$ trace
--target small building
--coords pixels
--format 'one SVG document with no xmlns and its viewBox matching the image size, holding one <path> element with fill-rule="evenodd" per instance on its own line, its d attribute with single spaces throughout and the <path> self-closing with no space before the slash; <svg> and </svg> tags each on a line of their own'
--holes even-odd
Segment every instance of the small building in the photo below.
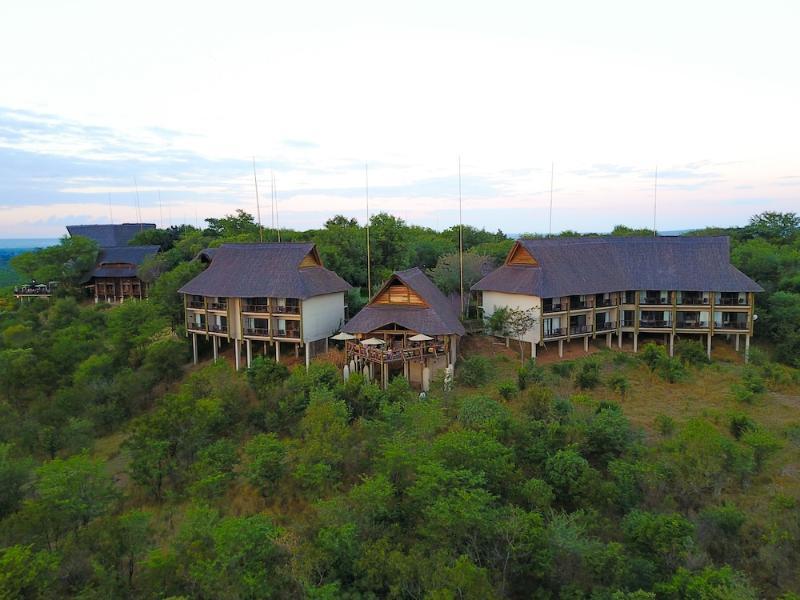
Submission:
<svg viewBox="0 0 800 600">
<path fill-rule="evenodd" d="M 141 280 L 138 275 L 138 270 L 145 260 L 155 255 L 159 250 L 159 246 L 127 246 L 121 247 L 101 248 L 98 254 L 97 264 L 85 281 L 86 286 L 96 302 L 122 303 L 126 300 L 135 299 L 142 299 L 148 296 L 149 286 L 147 282 Z"/>
<path fill-rule="evenodd" d="M 13 290 L 14 297 L 23 301 L 26 299 L 37 298 L 41 298 L 50 299 L 58 284 L 59 283 L 52 281 L 46 284 L 37 282 L 36 280 L 33 280 L 26 284 L 15 286 Z"/>
<path fill-rule="evenodd" d="M 313 243 L 264 243 L 260 244 L 224 244 L 220 247 L 203 251 L 198 258 L 208 264 L 207 268 L 178 291 L 184 296 L 187 333 L 192 336 L 194 359 L 197 363 L 197 337 L 203 336 L 211 339 L 216 360 L 221 341 L 235 346 L 236 367 L 239 369 L 241 348 L 244 343 L 248 367 L 255 351 L 273 352 L 279 362 L 282 350 L 292 349 L 297 357 L 301 348 L 305 351 L 306 366 L 315 354 L 327 350 L 328 338 L 342 327 L 345 317 L 345 295 L 351 286 L 339 276 L 325 268 Z"/>
<path fill-rule="evenodd" d="M 531 309 L 537 321 L 536 326 L 522 339 L 530 344 L 531 354 L 535 356 L 537 344 L 558 343 L 560 357 L 566 340 L 582 339 L 587 350 L 589 337 L 605 336 L 609 347 L 615 335 L 621 348 L 624 335 L 632 338 L 634 352 L 638 349 L 639 334 L 664 334 L 672 355 L 675 336 L 693 335 L 705 337 L 710 357 L 712 335 L 734 336 L 738 351 L 740 336 L 744 337 L 746 358 L 753 330 L 754 293 L 764 289 L 730 264 L 729 237 L 664 237 L 605 237 L 521 239 L 512 247 L 503 265 L 476 283 L 471 289 L 477 293 L 485 318 L 501 307 Z"/>
<path fill-rule="evenodd" d="M 129 242 L 139 233 L 146 230 L 155 229 L 155 223 L 124 223 L 122 224 L 95 224 L 66 226 L 71 237 L 81 236 L 91 239 L 96 242 L 100 249 L 95 267 L 87 277 L 84 283 L 95 302 L 123 302 L 128 299 L 142 299 L 148 296 L 148 284 L 138 277 L 138 269 L 146 259 L 159 252 L 159 246 L 128 246 Z"/>
<path fill-rule="evenodd" d="M 367 305 L 344 326 L 343 332 L 356 336 L 355 340 L 346 342 L 347 362 L 354 361 L 356 367 L 362 369 L 366 366 L 373 376 L 379 377 L 384 387 L 393 374 L 402 374 L 414 385 L 426 390 L 431 377 L 456 362 L 458 341 L 466 333 L 460 321 L 457 309 L 418 267 L 403 271 L 395 272 L 383 285 Z M 373 338 L 384 343 L 363 344 Z"/>
</svg>

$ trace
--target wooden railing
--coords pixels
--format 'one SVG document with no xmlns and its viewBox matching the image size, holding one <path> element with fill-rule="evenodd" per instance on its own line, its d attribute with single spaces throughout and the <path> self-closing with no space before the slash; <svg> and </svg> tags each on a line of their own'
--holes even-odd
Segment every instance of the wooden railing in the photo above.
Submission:
<svg viewBox="0 0 800 600">
<path fill-rule="evenodd" d="M 642 328 L 651 328 L 649 329 L 658 328 L 671 328 L 672 326 L 671 321 L 661 320 L 640 320 L 639 327 Z"/>
<path fill-rule="evenodd" d="M 676 321 L 676 328 L 681 329 L 703 329 L 708 328 L 708 323 L 701 321 Z"/>
<path fill-rule="evenodd" d="M 405 348 L 391 348 L 385 349 L 366 346 L 356 342 L 347 341 L 346 344 L 346 349 L 348 356 L 352 356 L 378 363 L 406 362 L 413 360 L 420 360 L 428 356 L 434 357 L 445 353 L 445 345 L 442 343 L 434 343 L 424 346 Z"/>
</svg>

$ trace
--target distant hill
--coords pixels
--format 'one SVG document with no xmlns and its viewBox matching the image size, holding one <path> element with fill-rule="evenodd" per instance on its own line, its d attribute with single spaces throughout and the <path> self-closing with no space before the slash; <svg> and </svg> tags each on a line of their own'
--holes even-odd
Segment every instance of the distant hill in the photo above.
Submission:
<svg viewBox="0 0 800 600">
<path fill-rule="evenodd" d="M 22 280 L 21 276 L 12 270 L 9 263 L 11 258 L 17 254 L 34 249 L 47 247 L 58 243 L 58 239 L 50 238 L 19 238 L 17 239 L 0 239 L 0 288 L 20 283 Z"/>
</svg>

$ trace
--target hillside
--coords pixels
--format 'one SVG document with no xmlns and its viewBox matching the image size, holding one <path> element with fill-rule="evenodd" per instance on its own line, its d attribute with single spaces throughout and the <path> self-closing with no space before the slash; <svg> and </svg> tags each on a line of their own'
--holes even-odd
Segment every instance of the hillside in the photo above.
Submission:
<svg viewBox="0 0 800 600">
<path fill-rule="evenodd" d="M 699 342 L 680 340 L 673 359 L 643 335 L 638 353 L 605 349 L 599 338 L 585 355 L 579 343 L 567 349 L 567 360 L 553 360 L 554 349 L 541 350 L 538 362 L 521 363 L 515 348 L 491 337 L 471 336 L 462 343 L 452 391 L 437 379 L 424 399 L 399 376 L 384 391 L 356 374 L 343 383 L 336 349 L 304 369 L 257 357 L 251 369 L 235 372 L 228 354 L 213 365 L 207 343 L 201 347 L 201 365 L 191 366 L 177 289 L 197 271 L 191 260 L 200 248 L 253 235 L 245 215 L 211 221 L 207 230 L 155 230 L 146 241 L 166 249 L 141 271 L 154 279 L 150 300 L 113 306 L 91 303 L 82 296 L 80 272 L 69 272 L 54 300 L 17 303 L 8 294 L 0 296 L 0 598 L 517 598 L 615 600 L 703 598 L 795 598 L 800 585 L 800 376 L 795 364 L 800 306 L 792 289 L 799 269 L 797 225 L 784 237 L 770 237 L 776 229 L 740 231 L 733 251 L 736 263 L 765 287 L 750 365 L 722 337 L 715 339 L 711 363 Z M 383 215 L 384 236 L 395 241 L 376 253 L 376 272 L 426 258 L 438 285 L 445 290 L 453 272 L 439 263 L 453 249 L 452 235 L 412 229 Z M 326 265 L 347 265 L 360 247 L 362 228 L 334 219 L 317 236 Z M 62 272 L 97 250 L 64 242 L 54 251 L 25 257 L 25 274 Z M 480 256 L 500 254 L 505 241 L 474 230 L 469 249 Z"/>
</svg>

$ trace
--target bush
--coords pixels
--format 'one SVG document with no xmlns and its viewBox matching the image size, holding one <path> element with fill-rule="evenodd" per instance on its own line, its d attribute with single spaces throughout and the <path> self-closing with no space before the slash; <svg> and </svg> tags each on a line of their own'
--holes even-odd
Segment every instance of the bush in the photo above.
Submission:
<svg viewBox="0 0 800 600">
<path fill-rule="evenodd" d="M 678 358 L 685 364 L 689 366 L 700 366 L 708 364 L 711 362 L 707 354 L 706 349 L 702 343 L 696 340 L 692 340 L 682 339 L 677 342 L 675 346 L 675 352 Z"/>
<path fill-rule="evenodd" d="M 510 417 L 509 411 L 505 406 L 486 396 L 469 396 L 464 399 L 458 413 L 458 421 L 468 428 L 493 432 L 498 430 L 505 426 Z"/>
<path fill-rule="evenodd" d="M 474 356 L 464 360 L 460 366 L 458 374 L 459 381 L 464 385 L 471 387 L 478 387 L 488 382 L 492 377 L 494 373 L 494 369 L 489 360 L 481 356 Z"/>
<path fill-rule="evenodd" d="M 742 413 L 738 413 L 731 416 L 729 424 L 729 430 L 732 436 L 737 440 L 741 439 L 742 435 L 745 433 L 756 429 L 756 424 L 746 415 Z"/>
<path fill-rule="evenodd" d="M 261 356 L 257 356 L 251 361 L 251 365 L 246 372 L 248 381 L 252 389 L 261 397 L 266 391 L 275 386 L 280 384 L 288 378 L 289 372 L 286 366 L 271 359 Z"/>
<path fill-rule="evenodd" d="M 657 366 L 658 373 L 661 378 L 670 383 L 675 383 L 686 378 L 688 374 L 686 368 L 682 362 L 675 358 L 670 358 L 666 356 L 660 360 Z"/>
<path fill-rule="evenodd" d="M 186 342 L 171 338 L 166 338 L 152 343 L 146 350 L 143 362 L 143 368 L 157 380 L 174 381 L 182 376 L 182 367 L 188 360 L 188 348 Z"/>
<path fill-rule="evenodd" d="M 675 432 L 676 426 L 674 419 L 667 415 L 660 414 L 655 417 L 654 423 L 657 430 L 663 437 L 671 436 Z"/>
<path fill-rule="evenodd" d="M 782 445 L 780 441 L 770 433 L 761 429 L 745 431 L 741 437 L 742 442 L 753 450 L 755 462 L 756 471 L 761 471 L 767 459 L 781 449 Z"/>
<path fill-rule="evenodd" d="M 652 342 L 648 342 L 642 346 L 642 349 L 640 355 L 640 360 L 647 365 L 651 372 L 654 372 L 657 368 L 660 362 L 667 358 L 666 350 L 661 346 Z"/>
<path fill-rule="evenodd" d="M 567 361 L 562 362 L 558 362 L 551 365 L 551 369 L 553 373 L 562 378 L 568 378 L 571 376 L 575 366 L 573 362 Z"/>
<path fill-rule="evenodd" d="M 608 378 L 607 383 L 611 389 L 619 393 L 622 399 L 624 400 L 626 394 L 630 388 L 630 384 L 627 378 L 620 373 L 614 373 Z"/>
<path fill-rule="evenodd" d="M 551 416 L 553 407 L 553 392 L 548 387 L 538 386 L 537 387 L 526 390 L 521 399 L 520 404 L 521 411 L 528 417 L 541 420 L 547 419 Z"/>
<path fill-rule="evenodd" d="M 256 435 L 246 443 L 244 450 L 244 475 L 252 485 L 260 490 L 262 494 L 266 495 L 268 486 L 273 485 L 283 476 L 286 470 L 286 448 L 274 433 Z"/>
<path fill-rule="evenodd" d="M 581 389 L 594 389 L 600 382 L 600 366 L 595 362 L 586 362 L 581 365 L 580 369 L 575 376 L 575 384 Z"/>
<path fill-rule="evenodd" d="M 545 373 L 543 368 L 537 365 L 534 358 L 530 358 L 518 369 L 518 385 L 520 390 L 525 390 L 530 384 L 537 383 L 543 383 L 545 378 Z"/>
<path fill-rule="evenodd" d="M 507 401 L 511 400 L 517 393 L 518 389 L 517 385 L 512 381 L 504 381 L 498 384 L 498 392 L 501 397 Z"/>
</svg>

